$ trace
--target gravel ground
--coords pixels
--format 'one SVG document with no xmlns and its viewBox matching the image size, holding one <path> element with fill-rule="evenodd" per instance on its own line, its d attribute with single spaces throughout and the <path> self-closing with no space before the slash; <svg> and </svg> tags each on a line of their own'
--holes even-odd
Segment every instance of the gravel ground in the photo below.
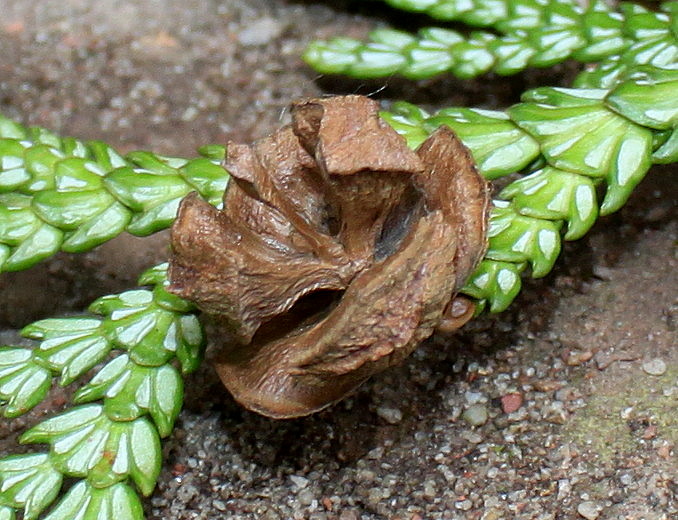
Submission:
<svg viewBox="0 0 678 520">
<path fill-rule="evenodd" d="M 601 221 L 582 241 L 568 244 L 555 272 L 542 280 L 530 281 L 510 311 L 474 321 L 452 338 L 433 337 L 401 366 L 375 377 L 351 398 L 320 414 L 300 420 L 275 422 L 244 411 L 227 396 L 207 363 L 188 383 L 187 403 L 174 434 L 165 444 L 165 464 L 157 491 L 146 503 L 148 519 L 463 519 L 669 519 L 678 516 L 676 457 L 678 438 L 678 361 L 676 323 L 678 285 L 675 166 L 653 170 L 624 210 Z M 340 1 L 228 0 L 3 0 L 0 21 L 0 112 L 20 120 L 86 139 L 104 139 L 124 151 L 145 147 L 161 153 L 189 155 L 198 144 L 263 137 L 285 119 L 285 105 L 294 98 L 340 92 L 374 93 L 385 101 L 402 98 L 434 107 L 452 104 L 499 107 L 515 102 L 522 90 L 539 84 L 565 84 L 575 68 L 571 65 L 509 79 L 489 78 L 464 83 L 448 77 L 414 84 L 398 80 L 363 82 L 318 77 L 297 58 L 310 39 L 340 34 L 361 35 L 378 24 L 412 25 L 421 19 L 381 9 L 379 3 Z M 146 239 L 122 237 L 84 256 L 62 256 L 24 273 L 0 275 L 0 340 L 15 341 L 15 329 L 35 318 L 77 310 L 97 295 L 130 287 L 140 270 L 166 257 L 166 235 Z M 62 406 L 69 391 L 55 391 L 46 403 L 22 420 L 0 423 L 0 453 L 16 451 L 16 433 Z"/>
</svg>

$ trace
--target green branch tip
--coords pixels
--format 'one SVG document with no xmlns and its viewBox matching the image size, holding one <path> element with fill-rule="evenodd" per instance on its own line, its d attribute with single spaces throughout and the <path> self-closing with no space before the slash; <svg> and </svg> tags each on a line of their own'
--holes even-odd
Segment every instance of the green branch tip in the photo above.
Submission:
<svg viewBox="0 0 678 520">
<path fill-rule="evenodd" d="M 463 22 L 471 26 L 489 28 L 494 32 L 476 31 L 466 35 L 454 30 L 432 27 L 420 30 L 417 35 L 382 27 L 371 32 L 366 42 L 344 37 L 312 42 L 303 55 L 304 60 L 320 73 L 344 75 L 362 79 L 383 77 L 398 74 L 410 79 L 425 79 L 449 72 L 462 79 L 467 79 L 489 72 L 504 75 L 515 74 L 529 67 L 548 67 L 572 58 L 585 64 L 622 56 L 622 61 L 657 66 L 667 66 L 675 62 L 678 52 L 672 20 L 678 10 L 674 1 L 663 4 L 664 13 L 656 13 L 623 2 L 618 12 L 599 0 L 584 8 L 573 2 L 558 0 L 525 0 L 415 1 L 389 0 L 390 5 L 410 11 L 425 13 L 438 20 Z"/>
<path fill-rule="evenodd" d="M 124 231 L 142 237 L 168 227 L 173 222 L 179 202 L 188 192 L 197 191 L 214 205 L 219 205 L 229 176 L 221 165 L 225 154 L 225 147 L 213 145 L 200 148 L 201 157 L 190 159 L 173 158 L 140 151 L 122 156 L 109 146 L 99 141 L 84 142 L 69 138 L 61 138 L 41 128 L 26 128 L 0 115 L 0 271 L 13 271 L 25 269 L 61 251 L 73 253 L 87 251 L 115 237 Z"/>
<path fill-rule="evenodd" d="M 89 308 L 93 316 L 41 320 L 23 328 L 22 335 L 37 342 L 34 347 L 0 347 L 0 410 L 5 417 L 15 417 L 29 411 L 46 397 L 54 376 L 60 376 L 59 383 L 68 386 L 103 361 L 109 360 L 73 397 L 77 406 L 39 423 L 21 436 L 20 443 L 49 444 L 49 452 L 0 458 L 0 514 L 12 519 L 20 509 L 28 520 L 36 518 L 57 498 L 65 477 L 80 479 L 45 518 L 70 520 L 76 517 L 113 520 L 124 513 L 123 518 L 144 518 L 136 489 L 146 497 L 154 490 L 161 467 L 161 438 L 170 435 L 183 403 L 183 375 L 196 369 L 202 357 L 204 336 L 191 304 L 167 292 L 167 264 L 161 264 L 142 273 L 139 283 L 151 287 L 98 298 Z"/>
</svg>

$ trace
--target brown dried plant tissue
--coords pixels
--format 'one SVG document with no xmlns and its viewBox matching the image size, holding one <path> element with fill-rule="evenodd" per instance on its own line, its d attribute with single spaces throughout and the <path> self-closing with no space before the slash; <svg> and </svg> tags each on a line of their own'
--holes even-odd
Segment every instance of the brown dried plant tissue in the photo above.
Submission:
<svg viewBox="0 0 678 520">
<path fill-rule="evenodd" d="M 410 150 L 403 139 L 378 115 L 378 103 L 362 96 L 342 96 L 300 102 L 292 106 L 292 124 L 251 145 L 229 144 L 226 166 L 232 177 L 220 211 L 192 193 L 182 202 L 172 233 L 172 256 L 169 273 L 171 292 L 196 303 L 200 309 L 214 317 L 223 335 L 211 340 L 219 346 L 217 370 L 226 387 L 241 404 L 266 416 L 284 418 L 308 415 L 341 399 L 372 374 L 402 360 L 436 329 L 451 331 L 461 326 L 473 315 L 472 303 L 456 295 L 485 252 L 489 197 L 488 184 L 476 171 L 469 153 L 448 127 L 440 127 L 415 151 Z"/>
</svg>

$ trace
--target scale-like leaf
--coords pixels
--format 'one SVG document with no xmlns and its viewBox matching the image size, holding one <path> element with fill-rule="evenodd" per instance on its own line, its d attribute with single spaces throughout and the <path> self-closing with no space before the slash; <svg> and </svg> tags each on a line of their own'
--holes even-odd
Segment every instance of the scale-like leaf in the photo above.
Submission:
<svg viewBox="0 0 678 520">
<path fill-rule="evenodd" d="M 190 191 L 190 186 L 174 171 L 175 175 L 160 174 L 141 172 L 129 167 L 117 169 L 107 175 L 104 181 L 105 186 L 122 202 L 128 207 L 135 211 L 149 211 L 160 203 L 182 197 Z"/>
<path fill-rule="evenodd" d="M 623 33 L 623 20 L 614 13 L 610 12 L 609 6 L 601 0 L 595 0 L 589 3 L 589 7 L 583 18 L 581 25 L 582 32 L 588 43 L 572 55 L 576 60 L 586 62 L 597 61 L 608 56 L 618 54 L 624 50 L 630 43 Z"/>
<path fill-rule="evenodd" d="M 664 143 L 653 153 L 653 160 L 657 163 L 666 164 L 678 161 L 678 126 L 671 133 Z"/>
<path fill-rule="evenodd" d="M 153 292 L 146 290 L 133 290 L 116 295 L 106 296 L 95 301 L 90 307 L 90 311 L 108 316 L 103 324 L 107 337 L 119 347 L 128 350 L 133 360 L 141 365 L 152 366 L 159 366 L 166 363 L 175 355 L 177 343 L 177 327 L 174 313 L 165 310 L 156 305 L 153 300 Z"/>
<path fill-rule="evenodd" d="M 183 314 L 178 319 L 178 324 L 179 336 L 183 339 L 179 343 L 177 348 L 176 355 L 181 365 L 182 373 L 187 374 L 195 371 L 199 366 L 203 358 L 205 343 L 205 339 L 202 326 L 195 314 Z"/>
<path fill-rule="evenodd" d="M 103 185 L 103 177 L 106 172 L 102 167 L 95 162 L 83 158 L 82 155 L 87 155 L 87 149 L 81 142 L 72 139 L 68 139 L 63 141 L 69 142 L 72 149 L 70 153 L 72 156 L 64 159 L 57 163 L 54 176 L 55 188 L 57 192 L 80 192 L 100 189 Z"/>
<path fill-rule="evenodd" d="M 514 208 L 504 201 L 496 201 L 492 212 L 488 234 L 489 240 L 489 246 L 485 258 L 505 262 L 512 262 L 516 263 L 529 262 L 532 267 L 532 276 L 536 278 L 544 276 L 551 270 L 561 250 L 561 242 L 559 230 L 560 222 L 556 222 L 524 216 L 517 213 Z"/>
<path fill-rule="evenodd" d="M 589 90 L 542 88 L 526 93 L 523 97 L 524 102 L 509 109 L 509 113 L 519 126 L 529 132 L 540 144 L 543 155 L 552 166 L 595 178 L 605 178 L 608 186 L 601 208 L 601 214 L 609 214 L 619 209 L 626 201 L 634 188 L 647 172 L 651 163 L 652 133 L 607 108 L 602 101 L 607 91 L 603 90 Z"/>
<path fill-rule="evenodd" d="M 105 358 L 112 346 L 105 336 L 99 319 L 70 318 L 41 320 L 26 327 L 22 330 L 22 335 L 34 339 L 42 340 L 35 354 L 54 372 L 61 374 L 60 384 L 64 386 L 71 383 Z"/>
<path fill-rule="evenodd" d="M 579 73 L 572 85 L 577 88 L 588 89 L 608 89 L 619 83 L 625 76 L 629 70 L 629 65 L 620 61 L 619 56 L 614 56 L 606 60 L 601 61 L 595 68 L 585 70 Z"/>
<path fill-rule="evenodd" d="M 144 417 L 126 422 L 116 422 L 109 419 L 104 412 L 103 405 L 86 405 L 73 409 L 42 422 L 23 434 L 20 440 L 24 443 L 47 443 L 51 445 L 50 457 L 53 464 L 59 471 L 68 476 L 85 477 L 96 487 L 110 486 L 127 478 L 131 478 L 144 495 L 151 494 L 160 470 L 160 442 L 157 431 Z"/>
<path fill-rule="evenodd" d="M 213 205 L 217 205 L 222 201 L 224 192 L 228 183 L 228 176 L 224 174 L 224 170 L 218 163 L 206 157 L 192 159 L 180 168 L 180 172 L 183 178 L 202 194 L 204 198 Z M 221 147 L 214 152 L 223 153 L 225 148 Z M 218 161 L 224 160 L 222 156 Z"/>
<path fill-rule="evenodd" d="M 526 216 L 552 220 L 564 220 L 568 222 L 567 232 L 564 236 L 566 240 L 578 239 L 586 233 L 595 222 L 598 216 L 595 185 L 589 177 L 547 167 L 528 176 L 522 178 L 508 185 L 499 195 L 503 198 L 510 201 L 519 213 Z"/>
<path fill-rule="evenodd" d="M 62 245 L 62 250 L 66 252 L 79 252 L 90 249 L 113 238 L 122 232 L 131 220 L 132 214 L 125 206 L 116 201 L 108 207 L 94 216 L 88 221 L 79 226 L 76 230 L 66 234 L 64 243 Z"/>
<path fill-rule="evenodd" d="M 31 197 L 29 196 L 16 193 L 0 194 L 0 242 L 12 246 L 16 246 L 20 244 L 40 228 L 41 222 L 30 209 Z"/>
<path fill-rule="evenodd" d="M 143 509 L 138 496 L 128 485 L 121 483 L 102 488 L 97 488 L 84 480 L 75 484 L 52 511 L 46 516 L 44 520 L 144 520 Z"/>
<path fill-rule="evenodd" d="M 628 80 L 615 88 L 606 98 L 606 104 L 625 117 L 643 126 L 663 130 L 669 129 L 678 125 L 678 98 L 675 94 L 678 89 L 678 70 L 662 70 L 650 67 L 639 68 Z"/>
<path fill-rule="evenodd" d="M 37 363 L 32 350 L 24 348 L 2 347 L 0 351 L 0 404 L 2 404 L 2 415 L 9 418 L 20 416 L 34 407 L 44 399 L 51 385 L 52 375 L 47 369 Z"/>
<path fill-rule="evenodd" d="M 81 403 L 104 399 L 104 409 L 109 418 L 120 421 L 133 420 L 146 413 L 150 414 L 158 428 L 161 438 L 170 434 L 183 402 L 183 381 L 181 376 L 172 365 L 164 365 L 157 367 L 142 367 L 130 361 L 128 355 L 121 355 L 110 362 L 99 371 L 90 382 L 78 391 L 74 399 L 75 403 Z"/>
<path fill-rule="evenodd" d="M 406 139 L 408 146 L 412 149 L 416 149 L 419 145 L 425 141 L 429 133 L 424 127 L 423 122 L 429 117 L 428 113 L 419 107 L 410 103 L 399 101 L 392 106 L 390 111 L 381 111 L 380 116 L 392 126 L 397 133 Z"/>
<path fill-rule="evenodd" d="M 525 263 L 502 262 L 491 260 L 483 260 L 461 291 L 466 294 L 478 300 L 478 313 L 489 303 L 491 312 L 496 313 L 505 310 L 515 298 L 520 291 L 522 284 L 520 274 L 525 268 Z"/>
<path fill-rule="evenodd" d="M 48 454 L 41 454 L 15 455 L 0 459 L 0 503 L 15 508 L 24 510 L 24 520 L 35 520 L 40 513 L 54 501 L 61 487 L 62 481 L 62 474 L 55 469 L 51 463 Z"/>
<path fill-rule="evenodd" d="M 127 231 L 138 236 L 146 236 L 166 228 L 170 226 L 174 220 L 180 203 L 184 195 L 161 203 L 147 211 L 133 216 L 127 227 Z"/>
<path fill-rule="evenodd" d="M 39 226 L 34 232 L 24 239 L 22 243 L 15 248 L 5 262 L 2 270 L 9 271 L 16 271 L 26 269 L 46 258 L 50 257 L 58 251 L 63 241 L 64 232 L 46 223 Z"/>
<path fill-rule="evenodd" d="M 0 142 L 0 192 L 15 191 L 32 178 L 26 169 L 23 157 L 25 148 L 19 139 L 2 139 Z"/>
<path fill-rule="evenodd" d="M 425 125 L 429 133 L 433 132 L 436 128 L 443 124 L 447 125 L 455 131 L 462 141 L 471 151 L 480 172 L 488 179 L 494 179 L 521 170 L 538 157 L 539 153 L 539 144 L 527 133 L 521 129 L 503 112 L 462 108 L 453 108 L 442 110 L 427 119 Z"/>
<path fill-rule="evenodd" d="M 67 231 L 71 231 L 88 222 L 115 202 L 114 198 L 104 189 L 96 190 L 70 191 L 44 190 L 34 195 L 32 206 L 35 213 L 43 220 L 51 225 Z"/>
<path fill-rule="evenodd" d="M 144 290 L 128 291 L 118 295 L 102 297 L 90 306 L 90 311 L 108 316 L 103 325 L 108 338 L 119 347 L 126 349 L 134 362 L 144 366 L 162 366 L 175 356 L 182 362 L 182 369 L 184 373 L 194 370 L 201 359 L 204 343 L 202 331 L 196 316 L 184 313 L 193 308 L 191 304 L 166 292 L 159 284 L 153 291 Z"/>
<path fill-rule="evenodd" d="M 16 513 L 14 509 L 10 507 L 0 505 L 0 520 L 15 520 L 16 517 L 15 513 Z"/>
<path fill-rule="evenodd" d="M 24 161 L 27 171 L 31 174 L 31 179 L 22 190 L 26 193 L 32 193 L 43 190 L 53 189 L 55 185 L 54 180 L 54 174 L 57 163 L 61 160 L 65 158 L 64 154 L 54 146 L 55 143 L 47 144 L 37 144 L 27 149 L 24 154 Z M 50 133 L 44 132 L 42 136 L 43 140 Z M 58 147 L 58 138 L 56 138 L 56 142 Z"/>
</svg>

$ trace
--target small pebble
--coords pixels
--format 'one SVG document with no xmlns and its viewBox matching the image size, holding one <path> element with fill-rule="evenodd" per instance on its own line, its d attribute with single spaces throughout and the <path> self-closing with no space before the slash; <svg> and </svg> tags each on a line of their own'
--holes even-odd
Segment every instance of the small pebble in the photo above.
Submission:
<svg viewBox="0 0 678 520">
<path fill-rule="evenodd" d="M 464 431 L 466 432 L 462 432 L 461 437 L 465 439 L 469 442 L 473 444 L 479 444 L 483 440 L 482 436 L 477 433 L 473 431 Z"/>
<path fill-rule="evenodd" d="M 585 501 L 578 505 L 577 510 L 580 516 L 584 517 L 588 520 L 596 520 L 599 516 L 600 512 L 600 508 L 595 502 L 589 501 Z"/>
<path fill-rule="evenodd" d="M 642 367 L 645 372 L 650 375 L 659 376 L 663 375 L 667 369 L 666 363 L 662 359 L 658 358 L 654 358 L 643 363 Z"/>
<path fill-rule="evenodd" d="M 424 483 L 423 494 L 425 498 L 430 499 L 434 498 L 435 497 L 437 492 L 436 489 L 436 485 L 434 481 L 429 480 L 425 482 Z"/>
<path fill-rule="evenodd" d="M 297 497 L 298 501 L 301 505 L 308 506 L 313 502 L 314 496 L 312 491 L 310 490 L 304 490 L 299 493 Z"/>
<path fill-rule="evenodd" d="M 368 503 L 374 506 L 380 502 L 381 502 L 383 497 L 381 488 L 376 487 L 369 490 L 367 498 Z"/>
<path fill-rule="evenodd" d="M 480 426 L 486 423 L 488 419 L 488 412 L 486 406 L 479 404 L 474 404 L 468 408 L 463 412 L 462 417 L 467 423 L 473 426 Z"/>
<path fill-rule="evenodd" d="M 507 414 L 514 412 L 520 408 L 522 404 L 523 400 L 520 393 L 510 393 L 501 397 L 501 402 L 502 410 Z"/>
<path fill-rule="evenodd" d="M 290 479 L 299 489 L 303 489 L 307 486 L 309 482 L 307 478 L 300 476 L 296 475 L 292 475 L 291 474 Z"/>
<path fill-rule="evenodd" d="M 569 479 L 559 479 L 558 482 L 558 489 L 557 500 L 562 501 L 570 495 L 571 491 L 571 484 Z"/>
<path fill-rule="evenodd" d="M 264 45 L 275 39 L 282 33 L 284 28 L 282 24 L 273 18 L 265 17 L 254 22 L 243 29 L 238 36 L 238 42 L 245 46 L 251 46 Z"/>
<path fill-rule="evenodd" d="M 620 482 L 625 486 L 628 486 L 633 483 L 633 478 L 630 474 L 626 473 L 623 473 L 619 478 Z"/>
<path fill-rule="evenodd" d="M 396 408 L 381 406 L 383 407 L 378 407 L 376 411 L 378 416 L 390 424 L 397 424 L 402 421 L 403 416 L 401 411 Z"/>
<path fill-rule="evenodd" d="M 473 503 L 469 500 L 462 500 L 464 501 L 457 502 L 455 503 L 455 507 L 464 511 L 468 511 L 469 510 L 473 507 Z"/>
<path fill-rule="evenodd" d="M 486 401 L 486 400 L 485 396 L 481 393 L 477 392 L 466 391 L 468 392 L 465 392 L 464 396 L 469 405 L 472 405 Z"/>
</svg>

